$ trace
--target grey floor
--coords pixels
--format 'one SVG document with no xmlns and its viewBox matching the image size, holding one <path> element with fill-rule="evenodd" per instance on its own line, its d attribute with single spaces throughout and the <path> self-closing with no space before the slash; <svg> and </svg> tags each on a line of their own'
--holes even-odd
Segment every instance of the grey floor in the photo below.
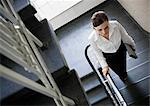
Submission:
<svg viewBox="0 0 150 106">
<path fill-rule="evenodd" d="M 115 19 L 119 21 L 125 28 L 129 34 L 131 36 L 132 36 L 135 41 L 137 45 L 137 53 L 139 54 L 147 48 L 148 44 L 148 33 L 147 33 L 144 31 L 142 29 L 133 19 L 122 7 L 116 0 L 109 0 L 99 5 L 93 9 L 84 14 L 71 22 L 60 28 L 56 30 L 56 33 L 63 52 L 67 62 L 70 69 L 75 69 L 80 77 L 82 77 L 91 72 L 92 70 L 86 60 L 84 54 L 85 47 L 88 45 L 88 39 L 87 39 L 92 30 L 92 26 L 90 20 L 90 18 L 95 11 L 104 10 L 108 15 L 110 20 L 114 20 Z M 130 67 L 132 63 L 133 62 L 129 62 L 130 60 L 138 62 L 141 59 L 134 60 L 128 57 L 127 62 L 127 69 L 132 68 Z M 148 49 L 146 54 L 144 55 L 148 57 L 148 55 L 149 49 Z"/>
</svg>

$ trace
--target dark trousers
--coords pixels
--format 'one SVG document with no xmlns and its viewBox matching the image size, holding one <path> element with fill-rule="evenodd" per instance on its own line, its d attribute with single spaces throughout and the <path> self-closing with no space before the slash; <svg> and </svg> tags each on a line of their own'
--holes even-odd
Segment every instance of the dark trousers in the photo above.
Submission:
<svg viewBox="0 0 150 106">
<path fill-rule="evenodd" d="M 104 53 L 103 51 L 103 54 L 106 59 L 106 61 L 110 68 L 122 79 L 126 77 L 127 76 L 126 67 L 126 51 L 127 51 L 125 46 L 123 42 L 121 42 L 121 44 L 118 50 L 116 51 L 118 52 L 112 53 Z"/>
</svg>

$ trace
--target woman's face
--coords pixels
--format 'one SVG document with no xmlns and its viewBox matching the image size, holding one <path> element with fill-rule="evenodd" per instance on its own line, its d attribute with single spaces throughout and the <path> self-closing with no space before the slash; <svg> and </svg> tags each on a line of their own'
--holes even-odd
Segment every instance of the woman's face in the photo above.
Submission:
<svg viewBox="0 0 150 106">
<path fill-rule="evenodd" d="M 96 27 L 94 27 L 94 28 L 98 34 L 104 37 L 108 37 L 109 35 L 109 23 L 110 22 L 106 21 L 104 22 L 100 25 Z"/>
</svg>

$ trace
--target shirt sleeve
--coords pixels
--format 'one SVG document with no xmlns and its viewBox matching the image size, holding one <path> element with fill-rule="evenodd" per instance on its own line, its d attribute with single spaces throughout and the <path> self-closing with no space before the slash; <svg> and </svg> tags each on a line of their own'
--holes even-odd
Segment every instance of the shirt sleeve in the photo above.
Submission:
<svg viewBox="0 0 150 106">
<path fill-rule="evenodd" d="M 132 46 L 134 50 L 135 48 L 135 43 L 132 37 L 130 36 L 129 35 L 123 26 L 118 22 L 119 29 L 121 33 L 121 38 L 123 42 L 128 44 Z"/>
<path fill-rule="evenodd" d="M 107 66 L 108 66 L 108 65 L 104 56 L 103 55 L 102 50 L 98 48 L 95 42 L 91 40 L 90 39 L 90 42 L 91 46 L 93 51 L 94 49 L 94 55 L 95 53 L 97 60 L 98 58 L 98 61 L 103 69 L 105 67 Z"/>
</svg>

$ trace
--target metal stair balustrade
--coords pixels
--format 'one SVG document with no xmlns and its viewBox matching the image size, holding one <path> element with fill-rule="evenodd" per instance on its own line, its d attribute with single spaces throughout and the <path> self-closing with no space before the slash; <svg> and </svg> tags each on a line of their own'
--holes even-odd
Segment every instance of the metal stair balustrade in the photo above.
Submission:
<svg viewBox="0 0 150 106">
<path fill-rule="evenodd" d="M 121 94 L 116 86 L 113 81 L 110 75 L 111 74 L 107 74 L 106 78 L 105 76 L 104 78 L 104 74 L 103 76 L 101 69 L 102 71 L 102 68 L 95 68 L 95 67 L 91 61 L 88 55 L 88 50 L 90 47 L 90 45 L 87 45 L 85 49 L 85 56 L 89 64 L 94 72 L 97 76 L 99 81 L 101 82 L 105 89 L 108 95 L 111 99 L 113 102 L 115 106 L 127 106 L 127 104 Z"/>
<path fill-rule="evenodd" d="M 71 99 L 62 95 L 50 72 L 49 72 L 47 67 L 35 44 L 35 43 L 39 46 L 41 47 L 43 45 L 41 41 L 40 41 L 27 29 L 18 15 L 14 10 L 9 0 L 2 0 L 2 6 L 0 3 L 0 15 L 1 13 L 0 22 L 0 53 L 23 67 L 28 71 L 34 74 L 42 81 L 45 86 L 43 86 L 16 72 L 2 65 L 0 65 L 0 76 L 15 82 L 16 83 L 23 85 L 23 86 L 43 94 L 49 97 L 53 98 L 57 106 L 62 106 L 75 105 L 74 101 Z"/>
</svg>

